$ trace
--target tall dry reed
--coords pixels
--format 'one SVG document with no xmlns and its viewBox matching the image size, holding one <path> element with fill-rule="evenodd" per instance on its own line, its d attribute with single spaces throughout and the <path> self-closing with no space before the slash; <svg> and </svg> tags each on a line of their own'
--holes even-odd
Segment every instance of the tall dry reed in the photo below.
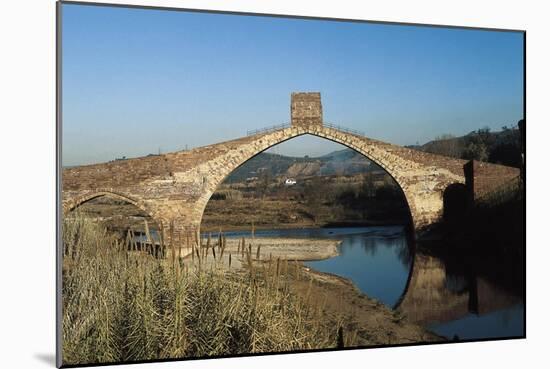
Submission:
<svg viewBox="0 0 550 369">
<path fill-rule="evenodd" d="M 301 299 L 290 293 L 287 283 L 281 276 L 278 259 L 271 277 L 232 272 L 222 269 L 190 268 L 191 260 L 179 259 L 175 263 L 171 260 L 156 258 L 146 251 L 136 251 L 131 238 L 122 241 L 110 234 L 100 225 L 82 217 L 77 216 L 63 222 L 64 257 L 63 266 L 63 364 L 79 364 L 171 358 L 196 357 L 266 352 L 281 352 L 295 350 L 335 347 L 339 338 L 334 326 L 323 322 Z M 200 254 L 198 244 L 192 257 L 201 259 L 208 256 Z M 225 242 L 223 239 L 218 255 L 222 255 Z M 251 250 L 250 245 L 246 255 L 250 258 Z M 243 240 L 241 252 L 246 248 Z"/>
</svg>

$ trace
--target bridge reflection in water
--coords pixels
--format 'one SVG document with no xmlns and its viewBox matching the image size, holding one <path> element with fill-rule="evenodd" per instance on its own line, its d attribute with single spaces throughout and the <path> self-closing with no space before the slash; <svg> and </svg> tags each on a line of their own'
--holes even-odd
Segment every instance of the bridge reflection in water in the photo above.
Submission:
<svg viewBox="0 0 550 369">
<path fill-rule="evenodd" d="M 520 337 L 524 335 L 524 301 L 522 292 L 508 286 L 501 285 L 499 281 L 491 280 L 485 276 L 483 270 L 476 270 L 466 264 L 452 263 L 431 255 L 417 253 L 414 257 L 414 264 L 406 291 L 396 308 L 403 313 L 412 321 L 423 325 L 434 331 L 451 339 L 459 339 L 463 340 L 504 337 Z"/>
<path fill-rule="evenodd" d="M 284 237 L 328 237 L 342 240 L 339 256 L 330 259 L 306 262 L 308 266 L 320 271 L 334 274 L 350 279 L 364 293 L 403 313 L 408 319 L 450 339 L 461 340 L 506 337 L 521 337 L 524 332 L 522 291 L 515 290 L 504 281 L 491 277 L 498 274 L 498 262 L 492 265 L 485 263 L 482 269 L 473 259 L 479 260 L 479 255 L 455 254 L 447 257 L 430 255 L 427 251 L 413 252 L 414 239 L 406 233 L 404 226 L 381 226 L 377 227 L 276 230 L 257 231 L 257 236 Z M 237 237 L 245 235 L 237 232 L 229 236 Z M 441 245 L 437 245 L 436 250 L 446 249 Z M 523 281 L 516 281 L 515 285 L 523 285 Z M 423 245 L 417 249 L 427 250 Z"/>
</svg>

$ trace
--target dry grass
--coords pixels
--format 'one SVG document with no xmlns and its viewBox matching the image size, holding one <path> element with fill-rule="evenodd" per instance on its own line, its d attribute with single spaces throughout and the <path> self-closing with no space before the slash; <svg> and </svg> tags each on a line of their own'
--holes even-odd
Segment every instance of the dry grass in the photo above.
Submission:
<svg viewBox="0 0 550 369">
<path fill-rule="evenodd" d="M 293 294 L 277 260 L 259 268 L 250 263 L 247 273 L 230 272 L 221 268 L 190 268 L 183 260 L 157 259 L 146 252 L 130 251 L 131 245 L 118 240 L 103 229 L 101 225 L 81 217 L 76 217 L 63 223 L 63 237 L 65 248 L 63 271 L 63 364 L 79 364 L 171 358 L 196 357 L 337 347 L 338 343 L 338 326 L 321 320 L 321 313 Z M 207 258 L 198 245 L 195 258 Z M 245 250 L 250 261 L 252 252 L 260 253 L 259 249 L 253 251 L 250 245 Z M 223 257 L 224 249 L 216 250 L 219 258 Z"/>
</svg>

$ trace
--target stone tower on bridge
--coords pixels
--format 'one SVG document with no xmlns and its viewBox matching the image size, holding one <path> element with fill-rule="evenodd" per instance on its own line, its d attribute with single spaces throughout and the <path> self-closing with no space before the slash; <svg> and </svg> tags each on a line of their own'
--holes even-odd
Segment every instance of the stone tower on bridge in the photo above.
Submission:
<svg viewBox="0 0 550 369">
<path fill-rule="evenodd" d="M 291 96 L 291 126 L 297 127 L 322 126 L 323 122 L 321 99 L 320 92 L 294 92 Z"/>
</svg>

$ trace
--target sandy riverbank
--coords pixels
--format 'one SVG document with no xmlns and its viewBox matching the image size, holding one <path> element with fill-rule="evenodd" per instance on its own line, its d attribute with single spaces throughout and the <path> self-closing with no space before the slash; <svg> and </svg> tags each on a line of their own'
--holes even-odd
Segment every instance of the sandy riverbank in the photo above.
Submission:
<svg viewBox="0 0 550 369">
<path fill-rule="evenodd" d="M 442 339 L 421 326 L 410 322 L 403 316 L 374 299 L 370 298 L 361 292 L 351 281 L 335 275 L 319 272 L 303 265 L 302 261 L 325 259 L 338 255 L 338 249 L 341 241 L 328 239 L 257 238 L 253 239 L 245 239 L 246 250 L 250 249 L 254 267 L 262 268 L 267 267 L 278 259 L 282 261 L 286 260 L 284 271 L 286 279 L 290 281 L 290 287 L 296 294 L 305 298 L 312 307 L 321 308 L 323 317 L 342 326 L 346 342 L 353 342 L 352 346 L 365 346 L 437 341 Z M 215 264 L 238 273 L 248 270 L 246 254 L 241 251 L 242 239 L 227 239 L 225 249 L 222 258 L 218 247 L 213 247 L 216 253 L 216 261 L 210 248 L 208 252 L 208 256 L 202 259 L 203 267 L 211 267 Z M 184 259 L 192 265 L 198 262 L 189 255 Z M 229 267 L 229 255 L 231 255 L 231 267 Z M 258 245 L 260 257 L 257 258 Z M 215 246 L 216 241 L 210 243 Z"/>
<path fill-rule="evenodd" d="M 222 256 L 220 249 L 217 245 L 217 239 L 211 239 L 211 245 L 215 246 L 213 251 L 211 246 L 208 251 L 203 250 L 204 256 L 203 265 L 210 266 L 214 264 L 214 254 L 217 253 L 215 263 L 222 266 L 229 267 L 229 255 L 231 255 L 231 266 L 234 268 L 241 268 L 244 261 L 246 261 L 245 252 L 250 249 L 252 258 L 256 262 L 266 261 L 270 259 L 275 260 L 278 258 L 282 260 L 303 261 L 327 259 L 338 255 L 338 251 L 341 241 L 330 239 L 277 238 L 261 237 L 263 238 L 244 238 L 244 251 L 242 247 L 243 238 L 227 238 L 223 254 Z M 193 262 L 194 258 L 189 248 L 182 248 L 179 254 L 187 260 Z M 167 257 L 170 258 L 171 249 L 167 249 Z M 207 242 L 203 240 L 203 249 Z"/>
</svg>

